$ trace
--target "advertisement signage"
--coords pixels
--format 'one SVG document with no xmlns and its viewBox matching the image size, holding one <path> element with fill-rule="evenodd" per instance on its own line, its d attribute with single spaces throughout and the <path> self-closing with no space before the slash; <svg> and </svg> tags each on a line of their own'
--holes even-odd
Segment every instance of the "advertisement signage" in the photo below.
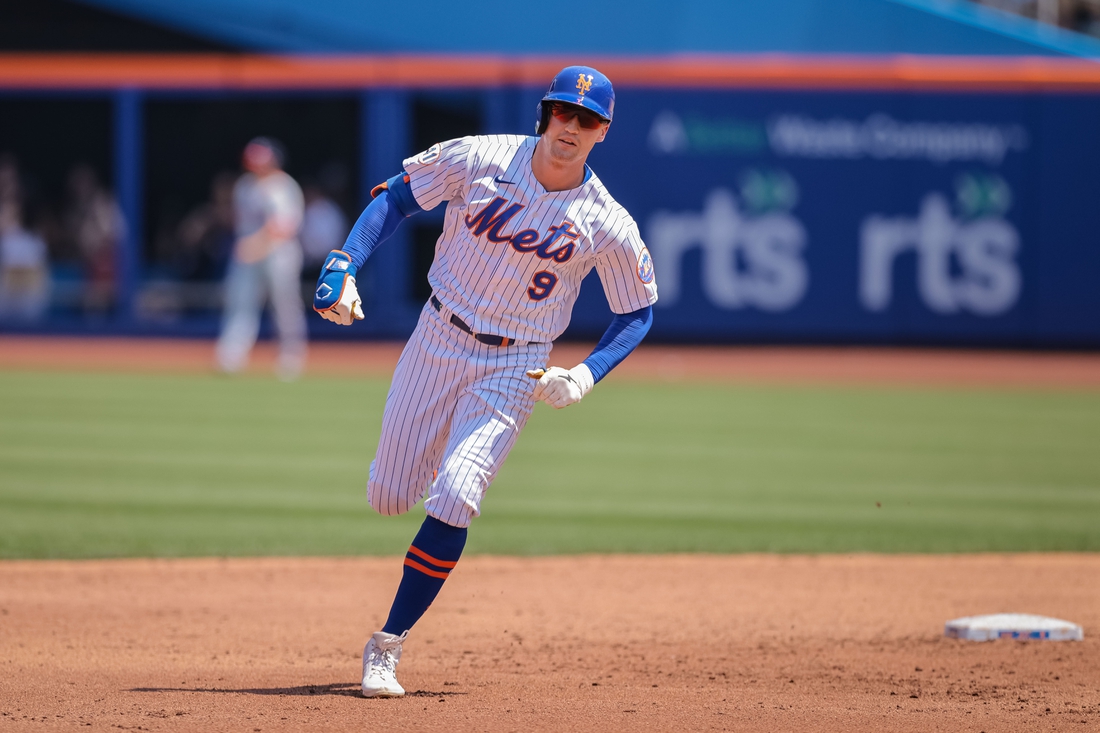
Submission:
<svg viewBox="0 0 1100 733">
<path fill-rule="evenodd" d="M 1100 345 L 1100 240 L 1098 99 L 1072 96 L 988 94 L 622 91 L 610 135 L 594 152 L 591 163 L 613 194 L 634 215 L 653 257 L 661 300 L 655 308 L 654 336 L 697 340 L 787 340 Z M 589 282 L 575 311 L 576 331 L 598 330 L 608 316 L 597 283 Z"/>
</svg>

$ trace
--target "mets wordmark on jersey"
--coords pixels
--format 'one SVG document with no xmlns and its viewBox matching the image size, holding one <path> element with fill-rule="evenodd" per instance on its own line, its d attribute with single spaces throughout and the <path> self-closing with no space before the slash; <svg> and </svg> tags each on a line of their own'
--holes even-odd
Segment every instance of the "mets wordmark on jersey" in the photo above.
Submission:
<svg viewBox="0 0 1100 733">
<path fill-rule="evenodd" d="M 548 193 L 531 173 L 531 158 L 539 138 L 513 135 L 464 137 L 439 144 L 403 162 L 416 200 L 425 211 L 448 201 L 444 227 L 428 277 L 436 296 L 476 332 L 503 336 L 522 341 L 549 342 L 557 338 L 567 325 L 583 278 L 595 266 L 612 312 L 627 313 L 657 302 L 657 293 L 652 260 L 631 217 L 611 196 L 591 169 L 581 187 Z"/>
</svg>

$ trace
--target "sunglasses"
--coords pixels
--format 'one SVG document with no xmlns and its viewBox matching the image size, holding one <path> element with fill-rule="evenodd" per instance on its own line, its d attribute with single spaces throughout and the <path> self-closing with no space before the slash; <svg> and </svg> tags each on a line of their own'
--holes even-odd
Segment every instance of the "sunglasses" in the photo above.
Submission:
<svg viewBox="0 0 1100 733">
<path fill-rule="evenodd" d="M 552 103 L 550 106 L 550 113 L 562 123 L 567 123 L 575 116 L 581 128 L 590 130 L 599 128 L 606 121 L 597 115 L 581 107 L 564 103 Z"/>
</svg>

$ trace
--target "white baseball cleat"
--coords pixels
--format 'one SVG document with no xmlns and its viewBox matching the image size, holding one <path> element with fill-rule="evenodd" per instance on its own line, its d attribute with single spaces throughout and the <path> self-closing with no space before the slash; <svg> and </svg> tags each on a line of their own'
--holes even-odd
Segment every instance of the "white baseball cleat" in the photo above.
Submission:
<svg viewBox="0 0 1100 733">
<path fill-rule="evenodd" d="M 400 636 L 379 631 L 374 633 L 364 648 L 363 657 L 362 693 L 364 697 L 401 697 L 406 692 L 396 679 L 396 667 L 402 652 L 402 644 L 408 634 L 407 630 Z"/>
</svg>

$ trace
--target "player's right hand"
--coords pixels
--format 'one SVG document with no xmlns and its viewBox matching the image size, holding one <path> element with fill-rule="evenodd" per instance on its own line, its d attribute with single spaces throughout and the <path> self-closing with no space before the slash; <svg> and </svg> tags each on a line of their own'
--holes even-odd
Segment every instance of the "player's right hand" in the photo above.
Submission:
<svg viewBox="0 0 1100 733">
<path fill-rule="evenodd" d="M 355 278 L 357 271 L 348 254 L 340 250 L 333 250 L 328 256 L 319 276 L 313 307 L 325 319 L 341 325 L 350 325 L 355 320 L 363 320 L 364 316 L 361 306 L 361 300 L 357 290 Z"/>
</svg>

